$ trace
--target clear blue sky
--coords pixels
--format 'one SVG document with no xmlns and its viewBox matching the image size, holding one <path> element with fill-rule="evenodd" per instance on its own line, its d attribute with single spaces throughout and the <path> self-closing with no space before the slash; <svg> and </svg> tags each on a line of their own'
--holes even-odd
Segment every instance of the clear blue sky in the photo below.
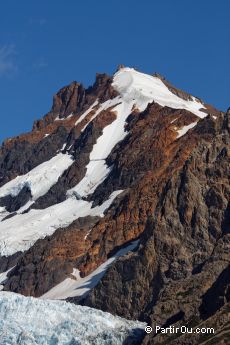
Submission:
<svg viewBox="0 0 230 345">
<path fill-rule="evenodd" d="M 52 96 L 60 88 L 74 80 L 83 82 L 86 86 L 93 83 L 96 72 L 113 73 L 119 63 L 132 67 L 136 67 L 147 73 L 159 72 L 175 85 L 201 98 L 222 110 L 226 110 L 230 103 L 230 60 L 230 0 L 224 0 L 122 0 L 38 0 L 11 0 L 1 2 L 0 23 L 0 140 L 30 130 L 33 121 L 48 112 L 52 103 Z"/>
</svg>

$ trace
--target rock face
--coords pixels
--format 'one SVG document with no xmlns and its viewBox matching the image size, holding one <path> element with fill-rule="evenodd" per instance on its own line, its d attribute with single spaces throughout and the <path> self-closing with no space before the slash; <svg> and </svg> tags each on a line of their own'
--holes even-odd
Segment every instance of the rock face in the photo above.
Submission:
<svg viewBox="0 0 230 345">
<path fill-rule="evenodd" d="M 209 137 L 198 144 L 180 169 L 166 183 L 153 213 L 148 219 L 145 229 L 141 236 L 141 245 L 138 251 L 119 261 L 112 266 L 100 283 L 85 300 L 83 303 L 130 318 L 136 318 L 147 321 L 150 325 L 171 326 L 185 325 L 195 327 L 212 327 L 216 330 L 213 344 L 218 343 L 218 339 L 224 339 L 229 337 L 229 331 L 227 327 L 229 323 L 229 266 L 230 225 L 229 202 L 230 193 L 229 184 L 229 128 L 225 127 L 226 115 L 221 119 L 214 137 Z M 175 335 L 167 336 L 150 334 L 145 339 L 144 344 L 161 344 L 165 341 L 170 344 L 199 344 L 204 342 L 204 335 L 191 337 L 179 335 L 175 341 Z M 206 339 L 212 339 L 212 335 L 206 334 Z"/>
<path fill-rule="evenodd" d="M 86 90 L 82 85 L 75 82 L 64 88 L 55 96 L 52 109 L 43 119 L 35 123 L 32 132 L 5 142 L 0 152 L 1 179 L 0 186 L 4 186 L 9 181 L 14 181 L 15 177 L 30 172 L 33 168 L 50 159 L 59 151 L 72 157 L 73 162 L 43 195 L 35 199 L 30 181 L 17 193 L 0 195 L 0 207 L 4 208 L 0 230 L 11 220 L 15 218 L 15 232 L 18 220 L 26 214 L 33 214 L 63 203 L 71 197 L 89 203 L 93 210 L 103 205 L 114 191 L 122 191 L 103 212 L 104 216 L 91 214 L 79 218 L 77 212 L 74 220 L 65 226 L 56 227 L 54 231 L 34 242 L 28 250 L 20 250 L 10 256 L 3 255 L 0 259 L 0 273 L 14 266 L 4 284 L 4 289 L 38 297 L 68 277 L 76 267 L 83 276 L 88 275 L 124 245 L 135 239 L 141 240 L 139 247 L 113 263 L 100 282 L 80 303 L 130 319 L 135 319 L 166 328 L 170 326 L 212 327 L 216 330 L 214 334 L 157 334 L 153 332 L 144 338 L 143 344 L 228 344 L 229 333 L 230 293 L 229 269 L 230 257 L 230 189 L 229 185 L 230 141 L 230 112 L 224 114 L 186 93 L 172 86 L 158 75 L 139 80 L 136 88 L 135 79 L 140 77 L 137 71 L 121 68 L 113 78 L 105 75 L 97 75 L 95 84 Z M 100 162 L 109 168 L 97 181 Z M 118 140 L 114 140 L 122 127 L 125 131 Z M 72 302 L 79 303 L 79 298 L 71 298 Z M 87 176 L 87 187 L 81 187 Z M 34 201 L 26 209 L 25 205 L 30 200 Z"/>
</svg>

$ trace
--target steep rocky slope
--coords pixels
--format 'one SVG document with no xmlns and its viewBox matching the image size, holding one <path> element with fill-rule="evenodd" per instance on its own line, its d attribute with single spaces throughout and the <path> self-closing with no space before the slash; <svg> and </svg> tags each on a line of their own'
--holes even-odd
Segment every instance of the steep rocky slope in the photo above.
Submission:
<svg viewBox="0 0 230 345">
<path fill-rule="evenodd" d="M 32 132 L 5 141 L 0 151 L 1 174 L 0 179 L 0 272 L 9 271 L 3 283 L 3 289 L 37 297 L 43 295 L 63 281 L 68 283 L 81 277 L 72 273 L 77 269 L 82 277 L 92 274 L 97 275 L 97 268 L 135 240 L 138 245 L 106 267 L 105 275 L 89 294 L 72 293 L 70 301 L 91 306 L 131 319 L 138 319 L 153 325 L 212 325 L 217 331 L 211 340 L 197 335 L 193 337 L 184 335 L 147 335 L 142 344 L 199 344 L 218 339 L 227 344 L 229 313 L 229 192 L 230 112 L 224 114 L 194 97 L 172 86 L 159 75 L 149 76 L 123 66 L 113 77 L 98 74 L 95 84 L 86 90 L 83 86 L 75 82 L 59 91 L 55 97 L 52 109 L 43 119 L 35 122 Z"/>
<path fill-rule="evenodd" d="M 153 214 L 149 217 L 144 231 L 141 237 L 141 244 L 139 250 L 128 257 L 117 261 L 108 271 L 102 280 L 86 299 L 83 303 L 93 306 L 130 318 L 137 318 L 147 321 L 151 325 L 170 326 L 185 325 L 195 327 L 214 327 L 216 335 L 184 335 L 176 339 L 173 333 L 166 342 L 167 336 L 150 334 L 145 339 L 144 344 L 203 344 L 204 340 L 213 339 L 206 344 L 219 344 L 219 337 L 224 345 L 229 337 L 230 298 L 229 251 L 230 239 L 229 235 L 230 227 L 229 200 L 230 193 L 229 182 L 229 151 L 230 147 L 229 134 L 230 113 L 226 113 L 216 123 L 202 124 L 206 126 L 206 139 L 204 135 L 205 128 L 200 128 L 203 137 L 201 141 L 192 151 L 190 155 L 183 165 L 166 183 Z"/>
</svg>

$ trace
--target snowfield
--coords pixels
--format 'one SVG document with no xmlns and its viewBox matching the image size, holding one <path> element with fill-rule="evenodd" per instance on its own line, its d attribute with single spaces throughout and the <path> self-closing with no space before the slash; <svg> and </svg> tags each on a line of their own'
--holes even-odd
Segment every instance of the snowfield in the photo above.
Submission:
<svg viewBox="0 0 230 345">
<path fill-rule="evenodd" d="M 18 176 L 4 185 L 0 189 L 0 197 L 3 197 L 7 195 L 17 196 L 24 187 L 28 187 L 31 191 L 33 201 L 34 200 L 47 193 L 50 188 L 56 183 L 58 179 L 63 173 L 73 162 L 72 156 L 66 154 L 60 153 L 55 156 L 49 160 L 39 165 L 27 173 L 28 174 Z"/>
<path fill-rule="evenodd" d="M 148 104 L 149 103 L 155 102 L 162 106 L 166 106 L 170 107 L 174 109 L 184 109 L 190 111 L 202 119 L 208 115 L 200 109 L 206 109 L 204 105 L 199 100 L 194 97 L 191 98 L 194 100 L 185 100 L 177 96 L 170 91 L 160 78 L 139 72 L 132 68 L 122 68 L 114 75 L 114 79 L 113 86 L 122 96 L 123 100 L 128 101 L 134 100 L 137 107 L 140 111 L 144 111 Z"/>
<path fill-rule="evenodd" d="M 67 226 L 73 222 L 76 218 L 83 217 L 90 215 L 103 217 L 106 209 L 109 208 L 113 201 L 123 190 L 119 190 L 112 193 L 109 198 L 102 205 L 92 208 L 92 202 L 88 202 L 83 200 L 78 200 L 74 197 L 69 198 L 63 202 L 56 204 L 45 209 L 33 209 L 29 212 L 24 214 L 18 214 L 0 223 L 0 255 L 4 256 L 8 256 L 20 251 L 24 251 L 30 248 L 37 240 L 53 234 L 56 229 Z"/>
<path fill-rule="evenodd" d="M 26 297 L 16 294 L 8 292 L 0 292 L 0 341 L 1 345 L 53 345 L 57 344 L 62 345 L 122 345 L 125 340 L 130 336 L 135 334 L 135 338 L 142 336 L 145 324 L 137 321 L 129 321 L 98 310 L 87 307 L 83 307 L 62 301 L 53 301 L 37 299 L 30 297 Z"/>
</svg>

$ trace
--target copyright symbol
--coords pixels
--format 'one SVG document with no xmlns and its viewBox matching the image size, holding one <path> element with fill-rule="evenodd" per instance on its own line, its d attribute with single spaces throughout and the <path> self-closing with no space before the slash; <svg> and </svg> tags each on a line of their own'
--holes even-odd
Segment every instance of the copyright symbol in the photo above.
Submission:
<svg viewBox="0 0 230 345">
<path fill-rule="evenodd" d="M 148 334 L 152 332 L 152 327 L 150 326 L 146 326 L 145 329 L 146 333 L 148 333 Z"/>
</svg>

